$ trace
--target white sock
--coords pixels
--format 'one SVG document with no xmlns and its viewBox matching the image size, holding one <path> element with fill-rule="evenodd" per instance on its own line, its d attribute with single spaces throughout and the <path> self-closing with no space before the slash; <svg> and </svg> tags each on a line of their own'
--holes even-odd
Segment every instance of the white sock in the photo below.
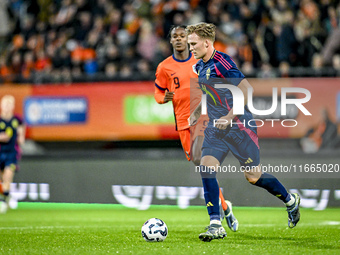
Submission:
<svg viewBox="0 0 340 255">
<path fill-rule="evenodd" d="M 210 226 L 212 224 L 215 224 L 222 225 L 220 220 L 211 220 L 210 222 Z"/>
<path fill-rule="evenodd" d="M 290 206 L 294 204 L 295 202 L 295 200 L 294 195 L 293 197 L 290 193 L 290 200 L 286 203 L 285 204 L 286 206 Z"/>
</svg>

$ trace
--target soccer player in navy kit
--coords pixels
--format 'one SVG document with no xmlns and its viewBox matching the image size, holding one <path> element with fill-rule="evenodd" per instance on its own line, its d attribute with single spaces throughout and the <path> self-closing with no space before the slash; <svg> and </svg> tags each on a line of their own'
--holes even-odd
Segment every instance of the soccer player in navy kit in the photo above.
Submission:
<svg viewBox="0 0 340 255">
<path fill-rule="evenodd" d="M 10 191 L 10 184 L 13 182 L 14 174 L 17 168 L 18 159 L 20 156 L 19 150 L 19 146 L 24 144 L 25 138 L 25 129 L 22 121 L 19 117 L 14 115 L 15 100 L 13 96 L 9 95 L 4 95 L 1 100 L 0 128 L 0 168 L 2 184 L 2 194 L 0 194 L 0 213 L 6 213 L 8 207 L 8 203 Z"/>
<path fill-rule="evenodd" d="M 214 169 L 218 169 L 230 150 L 239 161 L 241 166 L 247 169 L 244 174 L 249 183 L 263 188 L 283 201 L 287 207 L 288 215 L 288 226 L 292 228 L 296 225 L 300 218 L 299 208 L 300 198 L 298 194 L 291 194 L 287 192 L 285 188 L 273 175 L 266 173 L 262 173 L 260 165 L 259 148 L 257 130 L 254 122 L 249 126 L 249 120 L 253 119 L 252 115 L 246 106 L 247 91 L 251 86 L 244 76 L 237 68 L 235 63 L 227 54 L 215 50 L 213 46 L 215 38 L 215 25 L 206 23 L 199 23 L 199 24 L 188 26 L 186 30 L 188 35 L 188 42 L 190 46 L 190 50 L 198 61 L 195 68 L 199 76 L 199 85 L 206 97 L 209 122 L 208 126 L 205 131 L 205 136 L 202 148 L 202 156 L 200 164 L 200 172 L 204 190 L 204 194 L 210 219 L 210 224 L 205 232 L 200 234 L 199 237 L 202 241 L 210 241 L 214 239 L 225 238 L 226 232 L 222 226 L 220 221 L 218 201 L 219 190 Z M 243 115 L 235 115 L 233 112 L 233 98 L 229 89 L 223 88 L 216 88 L 215 84 L 227 84 L 237 86 L 242 92 L 245 98 Z M 205 107 L 200 104 L 188 119 L 190 125 L 194 125 L 201 114 L 201 107 Z"/>
</svg>

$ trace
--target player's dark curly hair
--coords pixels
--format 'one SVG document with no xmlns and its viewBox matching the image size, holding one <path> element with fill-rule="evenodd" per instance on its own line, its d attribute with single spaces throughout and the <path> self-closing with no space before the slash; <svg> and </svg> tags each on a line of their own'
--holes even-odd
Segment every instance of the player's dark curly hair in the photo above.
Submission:
<svg viewBox="0 0 340 255">
<path fill-rule="evenodd" d="M 171 34 L 173 30 L 179 28 L 184 28 L 182 29 L 186 30 L 186 26 L 184 25 L 172 25 L 170 28 L 168 35 L 168 38 L 171 38 Z"/>
</svg>

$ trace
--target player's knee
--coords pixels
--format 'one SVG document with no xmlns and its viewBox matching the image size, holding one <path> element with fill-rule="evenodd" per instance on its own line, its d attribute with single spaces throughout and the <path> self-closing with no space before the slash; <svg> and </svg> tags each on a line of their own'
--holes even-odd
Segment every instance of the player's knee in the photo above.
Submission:
<svg viewBox="0 0 340 255">
<path fill-rule="evenodd" d="M 192 158 L 192 162 L 193 162 L 195 166 L 199 166 L 200 165 L 200 161 L 201 159 L 202 158 L 198 157 L 193 156 Z"/>
<path fill-rule="evenodd" d="M 256 174 L 258 173 L 253 174 L 255 173 L 245 173 L 245 177 L 249 183 L 254 185 L 259 179 L 261 175 Z"/>
<path fill-rule="evenodd" d="M 246 177 L 247 181 L 251 184 L 253 185 L 257 182 L 259 178 L 250 178 Z"/>
</svg>

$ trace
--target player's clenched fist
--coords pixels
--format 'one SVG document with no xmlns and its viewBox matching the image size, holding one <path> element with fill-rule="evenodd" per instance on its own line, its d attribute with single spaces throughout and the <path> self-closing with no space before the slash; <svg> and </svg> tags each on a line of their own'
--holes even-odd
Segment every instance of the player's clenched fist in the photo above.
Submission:
<svg viewBox="0 0 340 255">
<path fill-rule="evenodd" d="M 228 129 L 226 128 L 231 124 L 232 120 L 233 119 L 227 116 L 224 116 L 217 120 L 214 120 L 214 126 L 219 129 L 222 130 Z"/>
<path fill-rule="evenodd" d="M 172 101 L 174 96 L 175 92 L 170 92 L 166 91 L 165 93 L 164 102 L 165 103 L 169 101 Z"/>
</svg>

